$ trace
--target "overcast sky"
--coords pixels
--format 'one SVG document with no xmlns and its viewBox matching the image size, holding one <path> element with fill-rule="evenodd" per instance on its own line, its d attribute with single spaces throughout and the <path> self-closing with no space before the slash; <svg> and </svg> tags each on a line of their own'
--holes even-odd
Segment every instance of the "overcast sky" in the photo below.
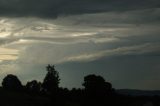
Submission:
<svg viewBox="0 0 160 106">
<path fill-rule="evenodd" d="M 60 86 L 71 88 L 74 87 L 82 87 L 83 77 L 89 74 L 94 74 L 101 75 L 108 81 L 112 83 L 114 87 L 118 89 L 122 88 L 139 89 L 149 89 L 151 90 L 160 89 L 160 14 L 160 0 L 0 0 L 0 83 L 6 74 L 13 74 L 17 75 L 24 85 L 28 81 L 35 79 L 42 81 L 46 73 L 45 68 L 46 64 L 55 64 L 56 68 L 60 75 L 61 81 Z"/>
</svg>

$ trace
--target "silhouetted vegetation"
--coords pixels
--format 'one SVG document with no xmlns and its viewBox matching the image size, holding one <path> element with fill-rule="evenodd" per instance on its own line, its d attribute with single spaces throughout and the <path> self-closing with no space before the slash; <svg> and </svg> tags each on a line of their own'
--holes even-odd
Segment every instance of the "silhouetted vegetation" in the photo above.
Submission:
<svg viewBox="0 0 160 106">
<path fill-rule="evenodd" d="M 105 81 L 103 77 L 94 75 L 89 75 L 85 77 L 84 76 L 84 81 L 83 86 L 84 86 L 86 91 L 89 93 L 90 92 L 92 94 L 96 94 L 94 93 L 108 95 L 112 92 L 112 84 L 108 82 Z"/>
<path fill-rule="evenodd" d="M 22 85 L 20 81 L 17 77 L 17 76 L 10 74 L 8 75 L 4 78 L 2 82 L 2 86 L 4 89 L 13 90 L 20 90 L 22 87 Z"/>
<path fill-rule="evenodd" d="M 158 96 L 137 96 L 125 95 L 117 93 L 115 89 L 113 88 L 111 83 L 106 81 L 105 80 L 102 76 L 94 75 L 95 74 L 88 75 L 84 77 L 84 81 L 82 85 L 85 88 L 74 88 L 70 90 L 66 88 L 59 87 L 60 80 L 58 71 L 55 70 L 55 66 L 53 65 L 48 65 L 46 68 L 47 73 L 42 83 L 36 80 L 29 81 L 25 86 L 23 86 L 17 76 L 10 74 L 5 77 L 2 82 L 2 88 L 0 88 L 0 106 L 62 106 L 114 106 L 160 106 L 160 97 Z"/>
<path fill-rule="evenodd" d="M 48 93 L 53 92 L 57 90 L 58 90 L 59 86 L 59 81 L 60 81 L 58 72 L 55 70 L 54 65 L 53 66 L 49 65 L 45 68 L 47 68 L 47 73 L 46 77 L 45 77 L 43 82 L 42 84 L 43 90 L 46 92 L 50 92 Z"/>
<path fill-rule="evenodd" d="M 31 93 L 35 94 L 40 93 L 41 89 L 41 84 L 42 86 L 41 82 L 39 82 L 35 80 L 32 81 L 28 82 L 27 82 L 26 86 L 25 86 L 27 91 L 30 93 Z"/>
</svg>

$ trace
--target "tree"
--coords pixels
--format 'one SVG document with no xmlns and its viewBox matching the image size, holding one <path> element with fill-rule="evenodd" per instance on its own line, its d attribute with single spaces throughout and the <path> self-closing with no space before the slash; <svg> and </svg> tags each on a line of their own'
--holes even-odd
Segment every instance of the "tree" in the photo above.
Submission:
<svg viewBox="0 0 160 106">
<path fill-rule="evenodd" d="M 40 92 L 41 87 L 41 83 L 36 81 L 37 80 L 34 80 L 30 82 L 27 82 L 26 87 L 27 90 L 33 93 L 36 93 Z"/>
<path fill-rule="evenodd" d="M 59 77 L 59 73 L 55 70 L 55 66 L 54 65 L 50 66 L 52 65 L 49 65 L 45 68 L 47 69 L 47 73 L 44 79 L 42 86 L 44 90 L 48 92 L 52 92 L 58 89 L 59 87 L 59 81 L 60 81 Z"/>
<path fill-rule="evenodd" d="M 106 104 L 104 105 L 109 105 L 110 103 L 111 100 L 112 102 L 112 98 L 111 98 L 113 94 L 112 91 L 112 87 L 111 83 L 107 82 L 106 82 L 104 78 L 100 76 L 97 76 L 93 74 L 91 75 L 89 75 L 84 77 L 84 81 L 83 85 L 85 88 L 85 94 L 84 98 L 85 98 L 84 102 L 88 105 L 94 106 L 101 105 L 99 106 Z M 106 102 L 107 101 L 109 102 Z"/>
<path fill-rule="evenodd" d="M 84 81 L 83 86 L 84 86 L 86 91 L 94 93 L 92 92 L 96 93 L 94 92 L 101 93 L 106 93 L 111 91 L 112 90 L 112 86 L 111 83 L 105 81 L 105 79 L 103 77 L 94 75 L 94 74 L 90 75 L 84 77 Z"/>
<path fill-rule="evenodd" d="M 10 90 L 20 90 L 22 87 L 22 85 L 20 81 L 17 77 L 17 76 L 10 74 L 8 75 L 3 79 L 2 84 L 3 88 Z"/>
</svg>

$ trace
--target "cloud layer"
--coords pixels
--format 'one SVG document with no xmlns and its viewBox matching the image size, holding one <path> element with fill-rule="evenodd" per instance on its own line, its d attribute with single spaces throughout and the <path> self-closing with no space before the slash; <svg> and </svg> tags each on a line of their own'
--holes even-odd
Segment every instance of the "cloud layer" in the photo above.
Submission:
<svg viewBox="0 0 160 106">
<path fill-rule="evenodd" d="M 136 0 L 132 1 L 124 0 L 119 1 L 115 0 L 100 0 L 102 1 L 96 0 L 33 0 L 35 1 L 31 0 L 0 0 L 0 15 L 3 16 L 33 16 L 40 17 L 53 18 L 57 17 L 61 15 L 67 15 L 80 14 L 93 13 L 104 12 L 113 11 L 118 12 L 132 10 L 144 9 L 151 8 L 156 8 L 160 6 L 160 4 L 159 0 L 140 0 L 142 1 Z"/>
<path fill-rule="evenodd" d="M 116 88 L 127 88 L 150 89 L 160 89 L 160 87 L 157 82 L 160 81 L 159 75 L 160 65 L 159 57 L 160 55 L 160 35 L 159 37 L 160 29 L 160 2 L 157 0 L 148 0 L 135 1 L 122 0 L 120 1 L 114 0 L 43 0 L 0 0 L 0 68 L 1 76 L 4 76 L 10 73 L 18 75 L 24 84 L 29 80 L 34 79 L 43 80 L 45 73 L 45 67 L 48 63 L 56 64 L 56 68 L 60 71 L 60 75 L 62 80 L 61 86 L 74 87 L 81 87 L 81 85 L 84 75 L 94 73 L 102 75 L 114 84 Z M 156 82 L 153 84 L 150 82 Z"/>
</svg>

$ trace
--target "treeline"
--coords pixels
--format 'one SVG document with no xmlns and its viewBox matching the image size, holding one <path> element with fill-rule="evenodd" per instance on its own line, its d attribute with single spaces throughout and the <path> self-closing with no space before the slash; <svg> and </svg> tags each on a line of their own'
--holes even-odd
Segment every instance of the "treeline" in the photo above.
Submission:
<svg viewBox="0 0 160 106">
<path fill-rule="evenodd" d="M 114 106 L 119 105 L 126 106 L 130 106 L 134 104 L 134 103 L 139 104 L 144 104 L 148 101 L 149 101 L 155 106 L 159 106 L 159 97 L 156 97 L 156 99 L 152 97 L 136 97 L 128 96 L 117 94 L 115 89 L 113 88 L 111 83 L 105 81 L 103 77 L 95 75 L 94 74 L 85 76 L 84 79 L 82 86 L 84 86 L 84 89 L 78 88 L 79 89 L 74 88 L 70 90 L 66 88 L 59 87 L 60 80 L 58 71 L 56 71 L 54 65 L 49 65 L 46 67 L 47 73 L 42 83 L 35 80 L 28 82 L 24 87 L 21 82 L 17 77 L 17 76 L 10 74 L 5 77 L 2 82 L 2 88 L 8 92 L 16 92 L 15 94 L 21 93 L 25 94 L 30 95 L 29 98 L 30 103 L 25 106 L 38 106 L 36 105 L 43 106 L 60 106 L 58 105 L 67 106 Z M 39 97 L 43 97 L 47 99 L 44 99 L 40 100 Z M 1 101 L 5 98 L 1 97 Z M 32 99 L 32 97 L 36 97 L 36 99 Z M 17 104 L 19 105 L 25 105 L 25 102 L 24 104 Z M 17 106 L 18 105 L 12 104 L 13 106 Z M 4 105 L 9 104 L 5 102 L 7 104 L 2 104 Z M 22 102 L 24 101 L 20 101 L 18 102 Z"/>
</svg>

